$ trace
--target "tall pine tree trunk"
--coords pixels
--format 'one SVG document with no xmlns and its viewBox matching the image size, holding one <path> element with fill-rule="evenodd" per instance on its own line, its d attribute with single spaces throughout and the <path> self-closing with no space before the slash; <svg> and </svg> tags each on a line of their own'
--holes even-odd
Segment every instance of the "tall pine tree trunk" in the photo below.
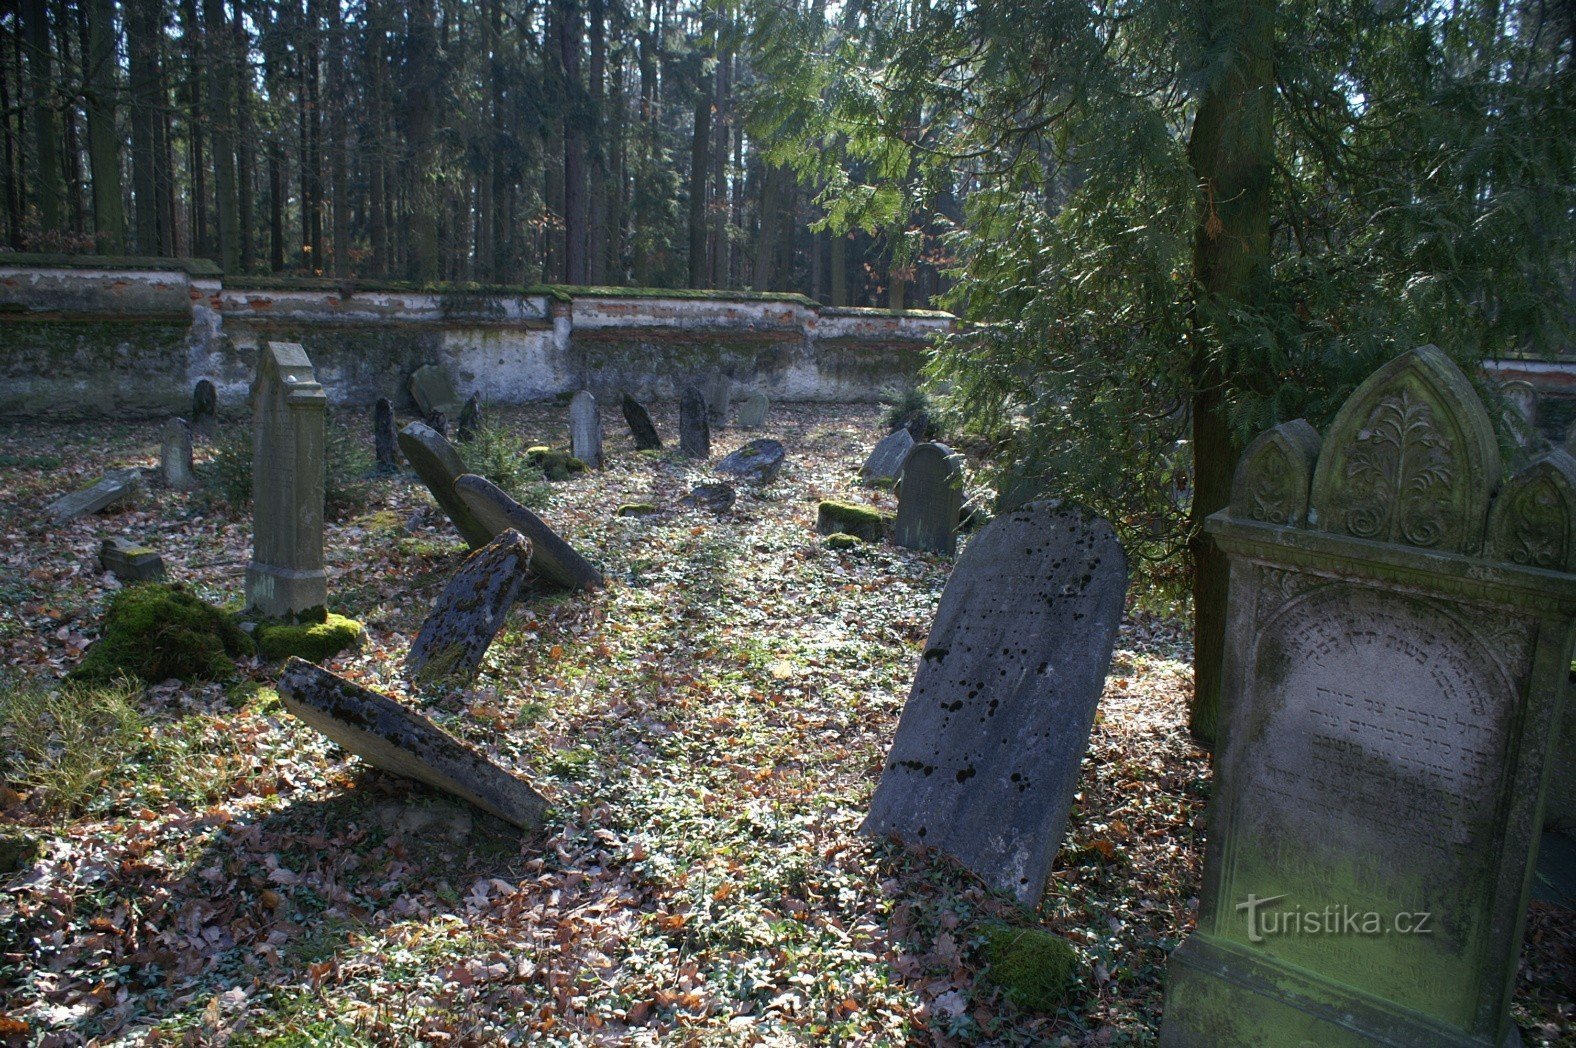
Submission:
<svg viewBox="0 0 1576 1048">
<path fill-rule="evenodd" d="M 706 209 L 707 178 L 711 137 L 712 88 L 709 79 L 703 77 L 696 86 L 689 185 L 688 236 L 688 286 L 692 288 L 706 287 L 708 281 L 707 249 L 708 229 Z"/>
<path fill-rule="evenodd" d="M 131 4 L 127 9 L 126 22 L 129 60 L 130 120 L 132 159 L 132 178 L 136 249 L 143 255 L 160 255 L 162 251 L 158 172 L 159 123 L 162 119 L 162 105 L 159 97 L 158 38 L 163 19 L 161 5 L 155 2 Z"/>
<path fill-rule="evenodd" d="M 219 263 L 226 272 L 236 272 L 240 267 L 240 227 L 235 155 L 234 114 L 232 77 L 235 64 L 229 50 L 233 39 L 225 13 L 223 0 L 203 0 L 204 37 L 207 42 L 206 69 L 208 76 L 209 128 L 214 167 L 214 180 Z"/>
<path fill-rule="evenodd" d="M 563 99 L 565 113 L 563 127 L 564 272 L 566 283 L 583 286 L 587 281 L 587 243 L 588 203 L 586 193 L 586 158 L 584 89 L 580 80 L 581 16 L 577 0 L 554 0 L 559 12 L 558 22 Z"/>
<path fill-rule="evenodd" d="M 410 162 L 409 169 L 410 218 L 412 234 L 407 245 L 410 255 L 409 272 L 412 279 L 424 282 L 437 282 L 440 272 L 437 187 L 433 177 L 436 158 L 435 125 L 436 115 L 437 41 L 435 0 L 419 0 L 411 9 L 406 78 L 408 90 L 407 119 Z"/>
<path fill-rule="evenodd" d="M 114 0 L 88 0 L 87 85 L 88 147 L 92 184 L 95 237 L 98 252 L 117 255 L 125 251 L 125 214 L 122 196 L 120 162 L 120 140 L 115 127 L 117 85 L 115 51 Z"/>
<path fill-rule="evenodd" d="M 607 277 L 609 196 L 607 123 L 605 110 L 607 49 L 606 42 L 606 17 L 604 0 L 589 0 L 588 11 L 590 54 L 587 117 L 589 132 L 589 185 L 587 219 L 587 269 L 589 283 L 596 285 L 605 283 Z"/>
<path fill-rule="evenodd" d="M 329 31 L 328 50 L 329 161 L 332 271 L 336 276 L 347 276 L 350 272 L 350 255 L 352 246 L 351 211 L 348 183 L 348 138 L 346 108 L 349 92 L 346 74 L 343 5 L 337 0 L 330 0 L 328 26 Z"/>
<path fill-rule="evenodd" d="M 46 0 L 24 0 L 21 6 L 23 38 L 25 42 L 29 82 L 28 105 L 32 115 L 35 196 L 42 233 L 47 235 L 65 231 L 65 194 L 60 113 L 54 104 L 54 75 Z"/>
</svg>

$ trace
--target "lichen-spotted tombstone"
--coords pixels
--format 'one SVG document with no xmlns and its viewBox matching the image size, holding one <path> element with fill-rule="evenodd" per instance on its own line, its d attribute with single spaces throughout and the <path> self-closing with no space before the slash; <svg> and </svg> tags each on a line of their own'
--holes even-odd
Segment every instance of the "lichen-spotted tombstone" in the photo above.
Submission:
<svg viewBox="0 0 1576 1048">
<path fill-rule="evenodd" d="M 945 445 L 931 442 L 914 446 L 904 461 L 900 479 L 899 506 L 894 527 L 894 541 L 900 546 L 950 555 L 955 551 L 957 530 L 963 501 L 963 458 Z"/>
<path fill-rule="evenodd" d="M 684 389 L 680 401 L 680 450 L 684 456 L 703 460 L 710 457 L 710 427 L 708 417 L 708 405 L 704 396 L 696 386 L 690 385 Z"/>
<path fill-rule="evenodd" d="M 972 539 L 947 583 L 863 831 L 940 848 L 995 888 L 1032 907 L 1039 900 L 1061 841 L 1122 615 L 1127 581 L 1126 559 L 1109 524 L 1083 508 L 1039 501 L 991 521 Z"/>
<path fill-rule="evenodd" d="M 525 585 L 532 544 L 517 531 L 510 528 L 467 557 L 446 586 L 423 623 L 407 654 L 406 667 L 409 672 L 468 678 L 476 673 L 481 660 Z"/>
<path fill-rule="evenodd" d="M 573 396 L 570 406 L 570 428 L 571 454 L 596 470 L 605 466 L 601 417 L 595 396 L 589 390 L 581 390 Z"/>
<path fill-rule="evenodd" d="M 1161 1044 L 1167 1048 L 1418 1046 L 1502 1048 L 1519 1043 L 1509 1012 L 1552 727 L 1564 695 L 1576 619 L 1576 466 L 1563 452 L 1540 458 L 1505 482 L 1490 416 L 1460 369 L 1431 345 L 1402 355 L 1371 376 L 1344 404 L 1321 442 L 1305 422 L 1288 423 L 1259 437 L 1243 454 L 1229 507 L 1208 519 L 1208 530 L 1230 559 L 1227 660 L 1202 900 L 1196 931 L 1171 955 Z"/>
<path fill-rule="evenodd" d="M 326 395 L 301 344 L 269 342 L 264 345 L 251 394 L 253 414 L 253 523 L 254 553 L 245 577 L 246 606 L 266 618 L 313 619 L 326 614 L 326 575 L 323 550 L 324 475 Z"/>
</svg>

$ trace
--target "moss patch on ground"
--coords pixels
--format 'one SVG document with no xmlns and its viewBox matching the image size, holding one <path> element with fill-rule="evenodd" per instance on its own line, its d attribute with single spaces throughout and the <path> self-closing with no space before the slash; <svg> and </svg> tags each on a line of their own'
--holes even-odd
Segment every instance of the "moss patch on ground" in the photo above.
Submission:
<svg viewBox="0 0 1576 1048">
<path fill-rule="evenodd" d="M 822 534 L 844 533 L 874 543 L 884 540 L 890 517 L 877 509 L 846 502 L 827 500 L 819 503 L 817 513 L 817 529 Z"/>
<path fill-rule="evenodd" d="M 292 656 L 313 662 L 321 662 L 359 644 L 363 635 L 362 626 L 358 621 L 333 613 L 328 613 L 324 622 L 295 624 L 282 622 L 262 622 L 257 624 L 253 632 L 253 638 L 260 653 L 269 661 L 281 661 Z"/>
<path fill-rule="evenodd" d="M 1053 1011 L 1062 1004 L 1076 983 L 1079 964 L 1077 953 L 1066 939 L 1044 930 L 989 923 L 981 929 L 985 937 L 984 956 L 987 967 L 982 976 L 985 981 L 1001 988 L 1006 998 L 1019 1007 L 1040 1011 Z"/>
<path fill-rule="evenodd" d="M 843 532 L 836 532 L 827 536 L 823 542 L 826 547 L 836 550 L 849 550 L 865 545 L 864 540 L 854 535 Z"/>
<path fill-rule="evenodd" d="M 649 503 L 629 503 L 618 506 L 614 514 L 619 517 L 641 517 L 654 515 L 660 512 L 659 508 Z"/>
<path fill-rule="evenodd" d="M 570 476 L 585 473 L 589 467 L 584 461 L 567 452 L 554 450 L 545 446 L 535 446 L 528 449 L 526 453 L 528 459 L 548 480 L 555 481 L 567 480 Z"/>
<path fill-rule="evenodd" d="M 107 606 L 102 635 L 71 675 L 75 680 L 104 683 L 127 676 L 154 683 L 174 678 L 185 681 L 226 679 L 234 672 L 234 658 L 252 652 L 252 643 L 224 611 L 204 602 L 180 585 L 148 582 L 134 584 L 116 594 Z"/>
</svg>

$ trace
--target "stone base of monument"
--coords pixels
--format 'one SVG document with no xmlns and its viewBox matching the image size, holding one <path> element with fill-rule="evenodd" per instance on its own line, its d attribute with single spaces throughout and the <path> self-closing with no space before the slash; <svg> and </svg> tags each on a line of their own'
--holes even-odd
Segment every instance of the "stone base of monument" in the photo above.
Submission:
<svg viewBox="0 0 1576 1048">
<path fill-rule="evenodd" d="M 297 623 L 322 623 L 328 615 L 322 599 L 326 590 L 326 570 L 321 568 L 300 570 L 253 562 L 248 565 L 245 577 L 246 606 L 259 617 Z"/>
<path fill-rule="evenodd" d="M 1296 967 L 1273 964 L 1244 949 L 1195 933 L 1171 954 L 1168 966 L 1168 996 L 1159 1042 L 1167 1048 L 1310 1048 L 1520 1048 L 1522 1041 L 1514 1025 L 1499 1040 L 1472 1036 L 1357 990 L 1322 979 Z"/>
</svg>

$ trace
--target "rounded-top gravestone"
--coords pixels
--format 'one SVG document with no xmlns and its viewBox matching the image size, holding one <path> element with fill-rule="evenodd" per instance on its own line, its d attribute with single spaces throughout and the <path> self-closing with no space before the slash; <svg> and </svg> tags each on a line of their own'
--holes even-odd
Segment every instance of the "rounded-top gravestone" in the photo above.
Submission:
<svg viewBox="0 0 1576 1048">
<path fill-rule="evenodd" d="M 689 458 L 708 459 L 710 454 L 710 430 L 707 401 L 697 386 L 689 385 L 683 392 L 680 402 L 680 449 L 682 454 Z"/>
<path fill-rule="evenodd" d="M 605 463 L 601 417 L 595 396 L 588 390 L 581 390 L 574 395 L 570 405 L 570 438 L 572 455 L 595 469 L 603 468 Z"/>
<path fill-rule="evenodd" d="M 894 527 L 894 540 L 900 546 L 951 555 L 956 549 L 956 537 L 963 501 L 963 457 L 939 442 L 915 445 L 905 459 L 902 469 L 898 511 Z"/>
</svg>

